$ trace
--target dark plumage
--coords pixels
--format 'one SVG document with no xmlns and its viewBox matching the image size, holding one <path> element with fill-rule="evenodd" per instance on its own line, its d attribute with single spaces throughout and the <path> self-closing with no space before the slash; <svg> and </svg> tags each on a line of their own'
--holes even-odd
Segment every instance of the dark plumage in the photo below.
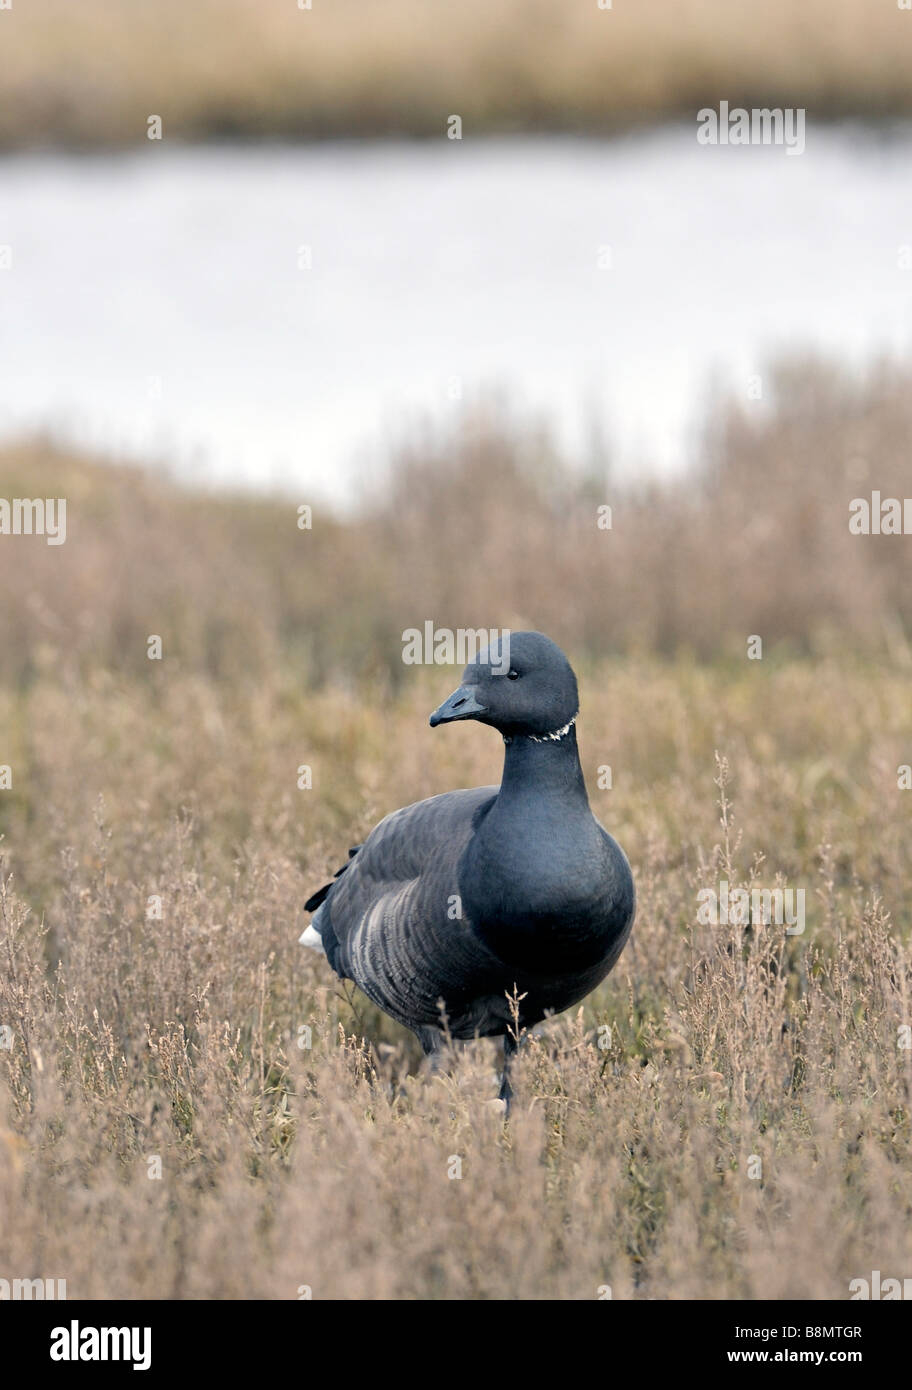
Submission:
<svg viewBox="0 0 912 1390">
<path fill-rule="evenodd" d="M 578 755 L 575 722 L 578 709 L 577 679 L 560 648 L 539 632 L 510 635 L 508 674 L 496 647 L 465 668 L 462 686 L 430 717 L 431 726 L 470 718 L 498 729 L 505 739 L 502 785 L 445 793 L 391 813 L 376 827 L 329 884 L 314 894 L 304 906 L 317 913 L 300 940 L 323 949 L 338 975 L 352 979 L 383 1010 L 416 1033 L 427 1053 L 435 1052 L 443 1042 L 441 1006 L 454 1039 L 505 1035 L 504 1098 L 510 1099 L 507 1065 L 515 1045 L 509 995 L 522 994 L 518 1022 L 525 1028 L 580 1001 L 609 973 L 630 934 L 635 912 L 635 892 L 629 865 L 620 847 L 591 814 Z"/>
</svg>

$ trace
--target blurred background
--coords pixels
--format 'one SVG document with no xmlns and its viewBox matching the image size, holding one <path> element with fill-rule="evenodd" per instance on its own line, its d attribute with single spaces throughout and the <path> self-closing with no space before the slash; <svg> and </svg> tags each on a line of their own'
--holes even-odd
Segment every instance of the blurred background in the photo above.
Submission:
<svg viewBox="0 0 912 1390">
<path fill-rule="evenodd" d="M 195 597 L 212 621 L 187 659 L 208 662 L 231 625 L 223 609 L 255 607 L 257 627 L 295 635 L 316 678 L 334 664 L 391 666 L 417 580 L 436 621 L 457 625 L 563 622 L 566 642 L 596 654 L 621 646 L 718 648 L 746 627 L 808 646 L 840 635 L 905 652 L 907 545 L 847 536 L 848 501 L 876 486 L 903 495 L 912 273 L 912 15 L 895 5 L 684 1 L 464 4 L 444 10 L 412 0 L 177 4 L 54 1 L 0 12 L 5 79 L 0 104 L 0 483 L 6 496 L 67 486 L 75 505 L 68 553 L 53 557 L 79 621 L 67 621 L 31 569 L 0 555 L 8 595 L 22 585 L 66 631 L 66 649 L 128 660 L 101 608 L 126 606 L 146 587 L 160 601 L 203 580 L 200 551 L 229 571 L 243 553 L 246 577 Z M 696 112 L 721 102 L 807 110 L 804 148 L 698 145 Z M 118 526 L 87 527 L 92 510 L 132 530 L 151 481 L 249 495 L 248 509 L 214 502 L 181 541 L 182 501 L 162 491 L 163 536 L 149 519 L 126 586 L 115 581 Z M 318 507 L 306 568 L 296 532 L 286 536 L 257 496 Z M 12 602 L 0 622 L 5 662 L 26 662 L 27 607 Z M 484 558 L 454 591 L 438 561 L 469 541 Z M 146 477 L 105 471 L 99 490 L 91 463 L 143 465 Z M 596 505 L 613 506 L 613 534 L 594 530 Z M 344 597 L 347 618 L 331 613 L 327 595 Z"/>
</svg>

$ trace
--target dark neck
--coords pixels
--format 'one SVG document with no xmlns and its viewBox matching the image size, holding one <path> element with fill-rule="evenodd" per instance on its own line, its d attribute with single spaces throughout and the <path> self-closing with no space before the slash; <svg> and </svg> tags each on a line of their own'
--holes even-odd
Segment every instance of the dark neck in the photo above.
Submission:
<svg viewBox="0 0 912 1390">
<path fill-rule="evenodd" d="M 505 754 L 503 775 L 498 801 L 502 805 L 508 805 L 514 796 L 528 796 L 531 785 L 539 795 L 556 797 L 569 805 L 575 803 L 584 809 L 589 807 L 577 746 L 575 725 L 559 740 L 536 741 L 528 737 L 517 736 L 505 741 Z"/>
</svg>

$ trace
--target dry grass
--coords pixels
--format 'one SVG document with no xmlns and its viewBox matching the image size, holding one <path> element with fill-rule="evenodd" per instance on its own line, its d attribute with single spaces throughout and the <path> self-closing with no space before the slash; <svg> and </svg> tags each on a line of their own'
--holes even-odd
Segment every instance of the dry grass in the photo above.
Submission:
<svg viewBox="0 0 912 1390">
<path fill-rule="evenodd" d="M 312 11 L 299 11 L 291 0 L 163 0 L 151 7 L 124 0 L 45 0 L 41 7 L 17 3 L 0 17 L 3 25 L 4 81 L 0 97 L 0 138 L 8 148 L 47 142 L 128 145 L 143 138 L 149 113 L 162 115 L 167 137 L 191 139 L 228 135 L 443 134 L 449 113 L 462 114 L 468 133 L 496 129 L 606 129 L 685 114 L 724 98 L 750 105 L 800 105 L 816 116 L 908 112 L 912 106 L 909 60 L 911 17 L 890 3 L 773 0 L 761 7 L 748 0 L 640 0 L 601 11 L 594 0 L 562 6 L 547 0 L 466 1 L 444 9 L 421 0 L 314 0 Z"/>
<path fill-rule="evenodd" d="M 604 482 L 570 475 L 555 482 L 544 444 L 511 441 L 489 424 L 451 442 L 448 469 L 405 461 L 389 496 L 349 523 L 316 517 L 312 533 L 295 531 L 293 504 L 201 498 L 31 447 L 0 458 L 0 497 L 66 491 L 70 538 L 58 549 L 31 537 L 0 539 L 0 763 L 13 766 L 13 789 L 0 792 L 0 1018 L 13 1045 L 0 1051 L 0 1278 L 66 1277 L 69 1297 L 252 1297 L 441 1298 L 592 1298 L 608 1283 L 617 1297 L 847 1297 L 849 1279 L 911 1270 L 910 1052 L 897 1046 L 911 1018 L 909 835 L 912 793 L 897 789 L 897 766 L 911 761 L 904 539 L 842 538 L 864 455 L 870 486 L 901 489 L 910 409 L 907 383 L 888 375 L 865 391 L 805 371 L 763 423 L 725 413 L 702 475 L 684 489 L 625 499 L 607 536 L 593 526 Z M 484 1042 L 459 1053 L 448 1078 L 425 1077 L 414 1042 L 296 945 L 303 897 L 386 810 L 444 789 L 497 779 L 497 736 L 475 727 L 429 731 L 425 719 L 456 673 L 401 667 L 398 632 L 429 617 L 455 624 L 465 615 L 473 626 L 522 619 L 562 639 L 581 671 L 581 750 L 595 810 L 629 852 L 639 887 L 639 923 L 616 971 L 580 1012 L 550 1022 L 525 1050 L 510 1125 L 490 1115 L 495 1050 Z M 777 879 L 807 892 L 807 932 L 696 926 L 698 890 L 720 882 L 773 886 Z M 434 568 L 442 560 L 467 588 L 459 601 L 444 594 Z M 744 636 L 769 634 L 764 661 L 747 661 Z M 164 635 L 164 661 L 144 657 L 150 632 Z M 313 766 L 314 790 L 296 790 L 298 764 Z M 596 768 L 611 764 L 614 790 L 598 791 Z"/>
<path fill-rule="evenodd" d="M 910 1021 L 908 793 L 896 790 L 895 765 L 910 749 L 907 677 L 889 669 L 796 663 L 730 674 L 637 661 L 586 671 L 581 742 L 591 787 L 597 763 L 611 761 L 615 790 L 593 794 L 598 812 L 629 849 L 640 890 L 639 925 L 617 971 L 580 1012 L 552 1022 L 527 1048 L 510 1126 L 486 1114 L 496 1056 L 488 1043 L 468 1048 L 447 1080 L 424 1077 L 412 1042 L 296 945 L 302 897 L 380 813 L 411 798 L 497 775 L 497 739 L 480 728 L 432 735 L 425 717 L 448 677 L 441 671 L 396 701 L 306 694 L 272 674 L 250 695 L 173 671 L 158 686 L 104 678 L 65 690 L 48 674 L 17 700 L 24 747 L 14 753 L 15 799 L 2 801 L 8 884 L 0 901 L 0 1019 L 14 1030 L 12 1051 L 0 1053 L 5 1117 L 0 1136 L 0 1272 L 5 1277 L 66 1277 L 69 1296 L 294 1297 L 304 1284 L 319 1298 L 591 1298 L 607 1282 L 617 1297 L 847 1297 L 849 1280 L 879 1269 L 901 1276 L 910 1267 L 910 1053 L 898 1048 L 898 1028 Z M 695 927 L 698 887 L 719 882 L 773 884 L 777 874 L 808 892 L 807 933 Z M 713 747 L 729 756 L 734 819 L 728 847 L 720 830 Z M 306 759 L 314 767 L 314 791 L 295 791 L 295 768 Z M 162 895 L 162 921 L 145 920 L 148 895 Z M 611 1049 L 599 1050 L 598 1024 L 611 1025 Z M 747 1174 L 752 1154 L 762 1159 L 762 1181 Z M 298 1048 L 301 1025 L 312 1029 L 312 1049 Z"/>
</svg>

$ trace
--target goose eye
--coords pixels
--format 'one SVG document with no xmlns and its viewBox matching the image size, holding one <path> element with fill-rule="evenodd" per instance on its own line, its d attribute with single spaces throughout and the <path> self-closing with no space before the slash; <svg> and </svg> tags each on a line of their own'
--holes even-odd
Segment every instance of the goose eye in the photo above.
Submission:
<svg viewBox="0 0 912 1390">
<path fill-rule="evenodd" d="M 508 673 L 508 680 L 515 680 L 519 678 L 519 673 L 515 669 L 511 669 Z"/>
</svg>

